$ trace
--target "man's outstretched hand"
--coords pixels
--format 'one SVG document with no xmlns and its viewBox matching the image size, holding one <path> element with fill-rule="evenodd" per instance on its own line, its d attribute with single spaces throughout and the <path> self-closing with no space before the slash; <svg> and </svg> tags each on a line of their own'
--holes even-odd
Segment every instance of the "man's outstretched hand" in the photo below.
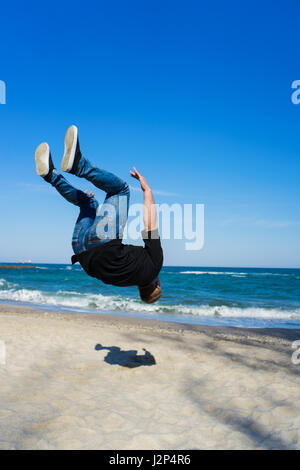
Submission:
<svg viewBox="0 0 300 470">
<path fill-rule="evenodd" d="M 141 188 L 144 192 L 147 191 L 151 191 L 150 188 L 145 179 L 137 170 L 134 166 L 133 169 L 135 171 L 130 171 L 130 175 L 134 178 L 138 180 L 140 182 Z"/>
</svg>

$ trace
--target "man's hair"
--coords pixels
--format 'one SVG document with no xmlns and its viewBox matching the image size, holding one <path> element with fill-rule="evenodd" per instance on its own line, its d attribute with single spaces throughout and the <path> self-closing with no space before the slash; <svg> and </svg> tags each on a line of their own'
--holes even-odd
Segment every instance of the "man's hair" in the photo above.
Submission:
<svg viewBox="0 0 300 470">
<path fill-rule="evenodd" d="M 161 296 L 162 291 L 160 281 L 158 277 L 156 279 L 146 286 L 138 286 L 140 294 L 141 300 L 146 303 L 150 304 L 156 302 Z"/>
</svg>

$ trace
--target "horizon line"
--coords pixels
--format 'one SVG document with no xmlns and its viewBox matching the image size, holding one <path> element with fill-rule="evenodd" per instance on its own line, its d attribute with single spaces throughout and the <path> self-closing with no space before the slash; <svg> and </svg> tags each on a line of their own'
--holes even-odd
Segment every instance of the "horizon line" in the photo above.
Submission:
<svg viewBox="0 0 300 470">
<path fill-rule="evenodd" d="M 281 267 L 259 266 L 234 266 L 226 265 L 228 266 L 222 265 L 217 266 L 215 265 L 190 265 L 173 264 L 169 265 L 164 265 L 163 268 L 177 267 L 188 268 L 214 268 L 237 269 L 293 269 L 300 270 L 300 266 L 298 267 L 285 267 L 279 266 Z M 16 262 L 10 261 L 0 261 L 0 264 L 26 265 L 44 264 L 45 265 L 65 265 L 72 266 L 72 263 L 52 262 L 31 262 L 14 261 Z"/>
</svg>

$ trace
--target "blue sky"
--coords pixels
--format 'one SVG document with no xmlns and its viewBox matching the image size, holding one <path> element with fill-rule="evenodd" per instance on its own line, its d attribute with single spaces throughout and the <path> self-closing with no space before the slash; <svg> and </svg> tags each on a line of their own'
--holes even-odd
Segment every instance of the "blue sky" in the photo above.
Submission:
<svg viewBox="0 0 300 470">
<path fill-rule="evenodd" d="M 77 209 L 67 203 L 35 173 L 34 150 L 41 141 L 49 142 L 57 166 L 62 158 L 64 133 L 71 123 L 79 127 L 82 150 L 87 157 L 124 178 L 128 178 L 129 168 L 134 165 L 146 176 L 159 203 L 205 203 L 205 246 L 199 252 L 186 252 L 182 241 L 164 241 L 165 265 L 300 267 L 299 231 L 300 107 L 291 103 L 292 82 L 300 78 L 298 45 L 299 33 L 299 6 L 296 1 L 273 0 L 244 2 L 236 1 L 172 1 L 56 2 L 45 3 L 28 1 L 1 5 L 1 57 L 0 78 L 7 84 L 7 104 L 0 106 L 0 194 L 1 228 L 0 261 L 68 262 L 72 253 L 70 240 Z M 90 185 L 69 177 L 78 187 L 91 189 Z M 142 202 L 142 194 L 134 190 L 132 202 Z"/>
</svg>

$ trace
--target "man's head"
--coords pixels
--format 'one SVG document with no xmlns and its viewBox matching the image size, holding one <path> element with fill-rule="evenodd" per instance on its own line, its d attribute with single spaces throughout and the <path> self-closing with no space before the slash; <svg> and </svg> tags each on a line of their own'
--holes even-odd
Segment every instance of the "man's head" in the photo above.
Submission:
<svg viewBox="0 0 300 470">
<path fill-rule="evenodd" d="M 162 292 L 159 278 L 157 277 L 156 279 L 146 286 L 138 286 L 140 294 L 141 300 L 146 303 L 150 304 L 156 302 L 161 296 L 161 292 Z"/>
</svg>

